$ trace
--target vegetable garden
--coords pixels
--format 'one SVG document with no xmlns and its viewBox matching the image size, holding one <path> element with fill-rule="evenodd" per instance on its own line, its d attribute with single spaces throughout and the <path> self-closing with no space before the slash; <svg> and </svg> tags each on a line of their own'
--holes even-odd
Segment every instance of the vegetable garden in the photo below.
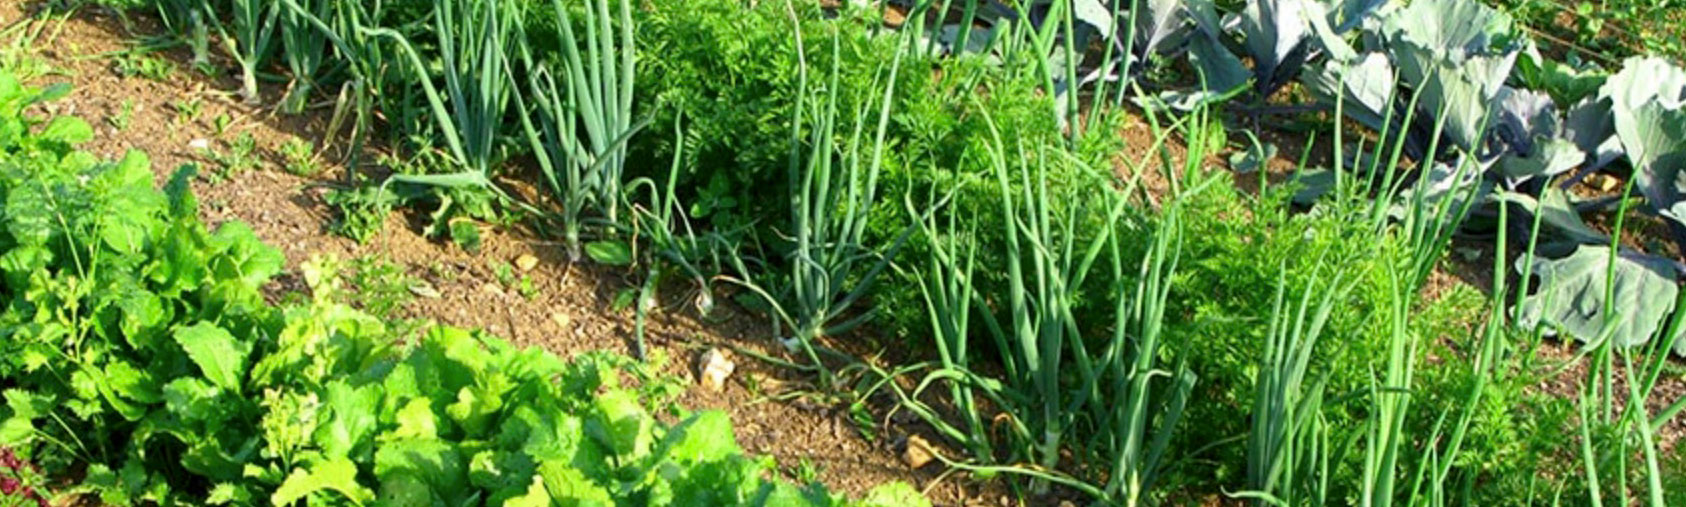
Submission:
<svg viewBox="0 0 1686 507">
<path fill-rule="evenodd" d="M 1686 249 L 1686 74 L 1668 0 L 1570 6 L 1472 0 L 775 0 L 65 0 L 0 8 L 0 376 L 0 499 L 9 504 L 608 505 L 1186 505 L 1577 505 L 1686 503 L 1686 310 L 1679 307 Z"/>
</svg>

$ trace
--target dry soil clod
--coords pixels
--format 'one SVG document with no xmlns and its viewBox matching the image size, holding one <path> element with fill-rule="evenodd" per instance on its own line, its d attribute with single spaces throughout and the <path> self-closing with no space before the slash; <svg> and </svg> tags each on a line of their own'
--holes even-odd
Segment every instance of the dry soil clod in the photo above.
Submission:
<svg viewBox="0 0 1686 507">
<path fill-rule="evenodd" d="M 705 388 L 712 391 L 718 392 L 724 389 L 726 379 L 735 371 L 735 365 L 726 355 L 724 350 L 717 348 L 711 348 L 703 354 L 700 360 L 701 365 L 699 383 Z"/>
<path fill-rule="evenodd" d="M 515 265 L 520 271 L 525 272 L 530 271 L 536 267 L 538 263 L 538 259 L 534 256 L 530 254 L 521 254 L 515 261 Z"/>
<path fill-rule="evenodd" d="M 927 441 L 917 435 L 912 435 L 907 438 L 906 447 L 902 455 L 904 462 L 910 467 L 914 469 L 919 469 L 934 460 L 935 452 Z"/>
</svg>

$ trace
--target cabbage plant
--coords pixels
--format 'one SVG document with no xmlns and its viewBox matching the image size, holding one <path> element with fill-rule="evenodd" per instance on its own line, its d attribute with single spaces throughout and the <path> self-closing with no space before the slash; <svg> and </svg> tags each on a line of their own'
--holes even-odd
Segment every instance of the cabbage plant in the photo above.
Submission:
<svg viewBox="0 0 1686 507">
<path fill-rule="evenodd" d="M 1435 130 L 1460 151 L 1473 152 L 1482 147 L 1507 77 L 1524 47 L 1513 30 L 1511 18 L 1472 0 L 1424 0 L 1382 13 L 1365 32 L 1361 51 L 1337 45 L 1326 65 L 1307 70 L 1304 80 L 1313 93 L 1330 102 L 1338 96 L 1347 101 L 1344 109 L 1350 117 L 1374 129 L 1410 135 L 1411 154 L 1419 156 L 1426 151 Z M 1389 108 L 1411 108 L 1410 114 L 1390 114 Z M 1382 125 L 1382 118 L 1398 118 L 1401 125 Z M 1527 100 L 1519 97 L 1515 105 L 1527 105 Z M 1516 117 L 1535 117 L 1522 111 Z M 1442 123 L 1444 128 L 1427 128 Z"/>
<path fill-rule="evenodd" d="M 1253 90 L 1261 100 L 1275 93 L 1301 74 L 1305 65 L 1321 54 L 1331 53 L 1343 59 L 1351 55 L 1341 38 L 1384 4 L 1375 0 L 1248 0 L 1240 11 L 1219 18 L 1207 8 L 1194 10 L 1193 17 L 1199 30 L 1198 41 L 1190 44 L 1191 57 L 1202 74 L 1203 88 L 1209 91 L 1227 90 L 1241 85 L 1243 80 L 1251 80 Z M 1252 67 L 1247 71 L 1242 59 L 1252 60 Z"/>
<path fill-rule="evenodd" d="M 1600 94 L 1609 106 L 1616 137 L 1634 171 L 1635 184 L 1650 205 L 1679 231 L 1686 225 L 1686 182 L 1681 181 L 1683 165 L 1686 161 L 1686 71 L 1660 58 L 1631 58 L 1625 62 L 1623 69 L 1612 76 L 1601 89 Z"/>
</svg>

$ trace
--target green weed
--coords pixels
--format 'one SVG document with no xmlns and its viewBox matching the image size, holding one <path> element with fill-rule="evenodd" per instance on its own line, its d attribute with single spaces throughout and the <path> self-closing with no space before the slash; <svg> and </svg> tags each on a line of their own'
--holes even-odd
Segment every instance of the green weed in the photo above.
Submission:
<svg viewBox="0 0 1686 507">
<path fill-rule="evenodd" d="M 232 123 L 232 117 L 225 113 L 221 113 L 214 117 L 212 122 L 213 132 L 216 137 L 220 137 L 227 133 L 228 129 Z"/>
<path fill-rule="evenodd" d="M 202 150 L 201 155 L 216 165 L 217 170 L 211 175 L 218 179 L 226 179 L 240 173 L 253 169 L 258 165 L 259 161 L 256 151 L 256 138 L 248 132 L 244 132 L 232 139 L 226 142 L 226 151 L 217 150 L 213 148 Z"/>
<path fill-rule="evenodd" d="M 163 82 L 169 81 L 176 74 L 177 68 L 173 62 L 165 58 L 144 53 L 144 52 L 122 52 L 113 58 L 113 69 L 121 77 L 137 77 L 153 81 Z"/>
<path fill-rule="evenodd" d="M 132 99 L 123 99 L 119 110 L 116 114 L 110 115 L 106 119 L 108 124 L 118 131 L 122 131 L 127 130 L 132 123 L 133 117 L 135 110 L 135 104 Z"/>
<path fill-rule="evenodd" d="M 283 143 L 279 150 L 283 160 L 283 166 L 288 173 L 304 177 L 312 177 L 317 175 L 321 170 L 315 151 L 314 144 L 307 140 L 294 138 Z"/>
<path fill-rule="evenodd" d="M 199 98 L 190 98 L 171 102 L 170 104 L 175 113 L 174 121 L 176 125 L 181 125 L 183 126 L 191 124 L 197 120 L 203 109 L 203 99 Z"/>
</svg>

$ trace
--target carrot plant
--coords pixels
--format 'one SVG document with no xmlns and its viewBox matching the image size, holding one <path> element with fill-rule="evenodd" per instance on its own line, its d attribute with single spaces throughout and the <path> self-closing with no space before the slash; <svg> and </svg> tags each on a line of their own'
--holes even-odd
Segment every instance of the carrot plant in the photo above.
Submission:
<svg viewBox="0 0 1686 507">
<path fill-rule="evenodd" d="M 867 101 L 856 111 L 839 110 L 842 87 L 837 59 L 841 47 L 834 37 L 831 51 L 833 63 L 827 84 L 812 95 L 800 29 L 796 36 L 798 60 L 798 101 L 790 123 L 788 169 L 789 209 L 789 252 L 785 262 L 788 271 L 775 293 L 756 281 L 739 277 L 731 280 L 757 293 L 769 304 L 778 324 L 789 327 L 790 336 L 783 338 L 785 347 L 805 354 L 829 386 L 832 376 L 820 359 L 814 340 L 858 326 L 873 314 L 869 311 L 849 317 L 857 302 L 867 296 L 874 280 L 889 268 L 890 260 L 914 231 L 906 227 L 888 246 L 876 247 L 866 241 L 866 224 L 877 197 L 878 180 L 883 163 L 902 52 L 897 51 L 866 90 L 883 90 L 879 101 Z M 793 21 L 799 23 L 793 6 L 789 8 Z M 746 274 L 748 270 L 739 262 L 739 272 Z"/>
</svg>

